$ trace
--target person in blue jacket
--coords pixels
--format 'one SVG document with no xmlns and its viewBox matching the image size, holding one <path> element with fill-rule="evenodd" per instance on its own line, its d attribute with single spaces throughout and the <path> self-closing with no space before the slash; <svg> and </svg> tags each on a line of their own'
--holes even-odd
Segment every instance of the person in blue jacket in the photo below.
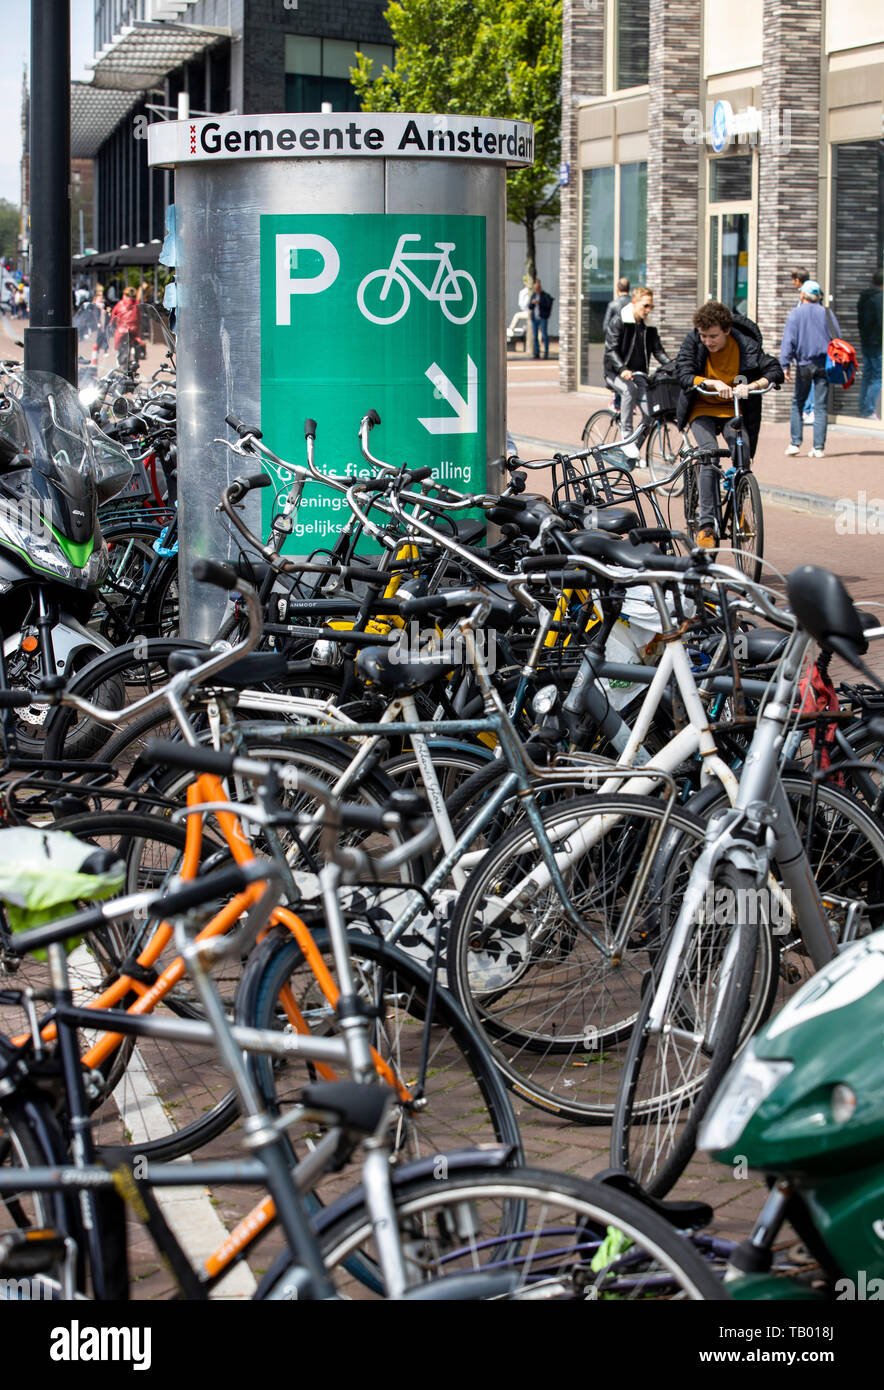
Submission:
<svg viewBox="0 0 884 1390">
<path fill-rule="evenodd" d="M 795 364 L 795 378 L 790 420 L 791 440 L 785 451 L 787 456 L 799 455 L 803 433 L 803 412 L 808 396 L 813 393 L 813 445 L 807 456 L 811 458 L 824 458 L 827 429 L 828 382 L 826 375 L 827 347 L 832 338 L 842 336 L 835 314 L 822 305 L 822 287 L 815 281 L 807 279 L 801 287 L 801 296 L 798 304 L 787 316 L 779 358 L 787 380 L 791 380 L 791 368 Z"/>
</svg>

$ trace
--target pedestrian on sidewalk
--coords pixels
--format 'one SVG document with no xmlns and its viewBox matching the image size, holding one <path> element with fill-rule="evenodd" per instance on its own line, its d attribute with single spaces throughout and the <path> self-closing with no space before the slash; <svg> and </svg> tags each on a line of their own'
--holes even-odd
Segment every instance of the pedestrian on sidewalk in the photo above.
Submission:
<svg viewBox="0 0 884 1390">
<path fill-rule="evenodd" d="M 834 314 L 822 305 L 822 288 L 817 281 L 807 280 L 802 286 L 800 303 L 789 313 L 784 329 L 780 357 L 787 380 L 791 380 L 791 367 L 795 364 L 795 381 L 790 420 L 791 441 L 785 452 L 787 456 L 796 456 L 801 448 L 803 433 L 803 413 L 809 394 L 813 394 L 813 445 L 807 456 L 811 458 L 824 458 L 827 429 L 828 380 L 826 374 L 827 348 L 832 338 L 841 336 L 840 327 Z"/>
<path fill-rule="evenodd" d="M 631 288 L 629 278 L 621 277 L 617 282 L 616 288 L 617 292 L 617 297 L 611 300 L 606 307 L 603 323 L 603 337 L 607 337 L 607 332 L 611 321 L 615 316 L 619 315 L 631 299 Z"/>
<path fill-rule="evenodd" d="M 140 307 L 137 302 L 137 289 L 129 285 L 123 292 L 123 296 L 115 306 L 111 314 L 111 324 L 115 331 L 114 348 L 117 353 L 118 363 L 122 370 L 128 371 L 132 363 L 133 348 L 136 361 L 139 355 L 138 350 L 144 344 L 140 334 Z"/>
<path fill-rule="evenodd" d="M 708 301 L 693 315 L 694 329 L 686 335 L 676 357 L 675 370 L 681 389 L 677 410 L 677 425 L 682 431 L 689 425 L 698 448 L 718 449 L 719 434 L 732 454 L 737 431 L 731 423 L 734 413 L 732 402 L 735 395 L 744 402 L 741 418 L 741 434 L 750 459 L 754 456 L 761 422 L 762 396 L 750 393 L 750 385 L 761 391 L 768 383 L 781 384 L 785 377 L 779 362 L 764 351 L 761 332 L 751 319 L 734 313 L 720 301 Z M 716 533 L 718 470 L 705 464 L 699 470 L 699 508 L 697 541 L 700 546 L 714 549 L 719 539 Z M 697 388 L 717 391 L 719 399 L 697 395 Z M 734 385 L 736 376 L 745 377 L 745 383 Z"/>
<path fill-rule="evenodd" d="M 632 291 L 631 303 L 611 319 L 606 337 L 603 365 L 606 381 L 610 388 L 620 395 L 620 421 L 621 439 L 627 439 L 633 433 L 633 413 L 640 396 L 646 397 L 645 381 L 637 382 L 634 378 L 635 371 L 648 374 L 652 357 L 665 366 L 672 366 L 672 360 L 663 349 L 658 330 L 646 322 L 655 305 L 653 291 L 645 286 L 638 286 Z M 630 458 L 638 458 L 638 447 L 633 443 L 625 446 L 624 451 Z"/>
<path fill-rule="evenodd" d="M 552 311 L 553 297 L 543 290 L 540 280 L 535 278 L 533 290 L 529 303 L 532 324 L 534 349 L 533 355 L 536 360 L 540 357 L 540 338 L 542 337 L 544 350 L 543 357 L 548 360 L 549 354 L 549 319 Z"/>
<path fill-rule="evenodd" d="M 507 330 L 507 338 L 512 339 L 516 334 L 517 330 L 524 328 L 527 349 L 527 340 L 528 326 L 531 318 L 530 307 L 532 292 L 530 284 L 525 283 L 519 292 L 518 301 L 518 307 L 511 320 Z"/>
<path fill-rule="evenodd" d="M 861 418 L 877 418 L 877 402 L 881 391 L 882 371 L 882 304 L 884 276 L 879 268 L 873 273 L 870 284 L 860 295 L 857 302 L 857 316 L 863 361 L 859 408 Z"/>
</svg>

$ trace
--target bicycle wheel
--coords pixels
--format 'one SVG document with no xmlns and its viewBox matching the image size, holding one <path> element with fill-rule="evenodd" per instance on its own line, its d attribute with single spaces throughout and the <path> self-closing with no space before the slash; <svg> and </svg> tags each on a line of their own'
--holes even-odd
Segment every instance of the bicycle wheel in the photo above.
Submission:
<svg viewBox="0 0 884 1390">
<path fill-rule="evenodd" d="M 534 832 L 525 820 L 515 825 L 473 868 L 452 920 L 447 960 L 450 985 L 467 1015 L 487 1041 L 508 1084 L 532 1104 L 567 1119 L 584 1123 L 609 1123 L 613 1114 L 623 1051 L 640 1006 L 642 982 L 660 952 L 660 917 L 670 897 L 677 901 L 702 843 L 702 823 L 676 809 L 664 828 L 665 805 L 651 797 L 584 796 L 550 805 L 541 810 L 544 831 L 560 862 L 569 900 L 585 924 L 583 931 L 573 924 L 548 879 Z M 633 907 L 629 936 L 617 959 L 611 959 L 625 907 Z M 651 872 L 663 853 L 664 873 Z M 536 876 L 544 873 L 546 886 L 541 888 Z"/>
<path fill-rule="evenodd" d="M 26 1235 L 37 1230 L 50 1230 L 59 1235 L 80 1234 L 75 1203 L 60 1190 L 53 1193 L 35 1192 L 27 1188 L 26 1173 L 29 1168 L 56 1164 L 59 1155 L 38 1137 L 41 1131 L 45 1139 L 54 1128 L 54 1121 L 45 1102 L 31 1100 L 26 1104 L 14 1097 L 6 1097 L 0 1109 L 0 1174 L 6 1177 L 21 1171 L 21 1186 L 0 1195 L 0 1238 L 17 1233 Z M 37 1274 L 20 1282 L 29 1288 L 23 1293 L 18 1280 L 9 1279 L 0 1280 L 0 1300 L 57 1298 L 61 1295 L 61 1264 L 51 1264 Z"/>
<path fill-rule="evenodd" d="M 736 474 L 734 484 L 733 509 L 730 530 L 730 535 L 735 554 L 735 563 L 750 580 L 757 582 L 761 580 L 764 534 L 762 503 L 759 485 L 752 472 Z"/>
<path fill-rule="evenodd" d="M 349 930 L 348 943 L 359 996 L 375 1012 L 370 1037 L 377 1054 L 391 1069 L 412 1099 L 401 1102 L 394 1113 L 392 1138 L 396 1158 L 413 1159 L 436 1155 L 445 1149 L 470 1148 L 487 1142 L 520 1146 L 519 1132 L 508 1096 L 486 1049 L 448 993 L 437 987 L 430 1024 L 426 1023 L 431 975 L 406 955 L 365 930 Z M 258 1027 L 293 1032 L 298 1010 L 314 1035 L 327 1037 L 339 1031 L 337 1019 L 296 939 L 279 927 L 254 951 L 244 975 L 237 1003 L 238 1021 Z M 278 1061 L 253 1055 L 249 1063 L 262 1095 L 275 1114 L 294 1104 L 302 1087 L 318 1075 L 314 1064 L 295 1058 Z M 334 972 L 330 941 L 324 927 L 312 935 L 317 948 Z M 322 1186 L 324 1201 L 340 1188 L 342 1179 L 330 1176 Z M 304 1128 L 292 1132 L 296 1148 Z"/>
<path fill-rule="evenodd" d="M 472 276 L 467 271 L 455 271 L 445 282 L 444 287 L 440 293 L 440 305 L 445 316 L 454 324 L 465 324 L 473 317 L 477 302 L 477 288 Z M 460 306 L 456 313 L 452 305 L 461 306 L 466 303 L 469 307 L 462 313 Z M 446 293 L 448 287 L 453 285 L 455 292 Z"/>
<path fill-rule="evenodd" d="M 141 630 L 145 636 L 163 638 L 178 636 L 180 617 L 180 606 L 177 557 L 170 557 L 164 561 L 163 569 L 156 577 L 146 600 Z"/>
<path fill-rule="evenodd" d="M 290 739 L 282 736 L 278 725 L 265 735 L 260 724 L 240 726 L 237 736 L 237 748 L 245 756 L 286 767 L 299 768 L 338 791 L 342 799 L 384 809 L 397 785 L 377 770 L 360 775 L 349 773 L 356 750 L 332 739 L 297 739 L 297 728 L 293 726 Z M 322 825 L 297 831 L 282 827 L 262 830 L 249 825 L 250 842 L 256 853 L 273 853 L 276 845 L 285 859 L 300 900 L 311 900 L 317 897 L 318 848 Z M 134 796 L 145 790 L 161 796 L 170 804 L 183 804 L 193 774 L 149 764 L 145 758 L 129 782 Z M 406 840 L 404 831 L 365 831 L 350 829 L 339 835 L 339 844 L 357 846 L 370 856 L 381 856 Z M 420 883 L 423 877 L 420 862 L 408 859 L 384 879 L 377 879 L 377 893 L 399 884 Z M 316 800 L 306 792 L 280 790 L 279 802 L 285 812 L 311 814 L 318 810 Z M 241 801 L 249 799 L 250 785 L 232 777 L 230 781 L 232 798 Z M 373 885 L 345 890 L 366 902 Z"/>
<path fill-rule="evenodd" d="M 423 1298 L 480 1297 L 592 1301 L 729 1300 L 726 1288 L 685 1237 L 652 1210 L 624 1194 L 580 1178 L 540 1169 L 449 1171 L 445 1155 L 439 1155 L 436 1176 L 404 1179 L 395 1192 L 395 1205 L 410 1289 Z M 371 1291 L 353 1279 L 348 1268 L 356 1258 L 361 1266 L 378 1269 L 372 1220 L 363 1202 L 349 1211 L 328 1210 L 318 1221 L 324 1259 L 343 1297 L 371 1297 Z M 284 1255 L 267 1275 L 256 1296 L 277 1299 L 294 1298 L 296 1284 L 286 1275 L 290 1258 Z"/>
<path fill-rule="evenodd" d="M 387 269 L 380 269 L 365 277 L 358 287 L 357 296 L 358 306 L 362 314 L 373 323 L 384 325 L 395 323 L 405 315 L 410 303 L 410 288 L 407 280 L 398 274 L 394 274 L 390 277 L 386 297 L 381 294 L 383 283 L 387 281 L 388 273 Z"/>
<path fill-rule="evenodd" d="M 650 1018 L 667 952 L 662 952 L 647 982 L 621 1074 L 611 1138 L 611 1163 L 629 1171 L 652 1196 L 663 1196 L 679 1178 L 694 1152 L 698 1126 L 734 1055 L 748 1005 L 758 942 L 757 893 L 752 876 L 726 863 L 719 866 L 689 932 L 663 1012 L 659 1031 L 651 1031 Z"/>
<path fill-rule="evenodd" d="M 227 1075 L 211 1048 L 180 1044 L 162 1038 L 126 1038 L 98 1068 L 103 1084 L 95 1098 L 92 1119 L 94 1143 L 103 1147 L 128 1147 L 151 1158 L 172 1158 L 193 1151 L 221 1132 L 236 1116 L 236 1106 Z M 183 828 L 164 819 L 114 811 L 66 818 L 52 828 L 66 830 L 99 849 L 112 851 L 127 867 L 121 894 L 162 889 L 180 869 L 184 843 Z M 159 925 L 159 920 L 140 915 L 91 937 L 70 954 L 69 966 L 75 1002 L 82 1008 L 120 977 L 122 962 L 130 955 L 138 956 Z M 155 1017 L 198 1018 L 202 1015 L 186 974 L 154 1010 Z M 239 960 L 226 963 L 212 975 L 231 1013 L 242 966 Z M 204 836 L 202 868 L 206 870 L 229 860 L 228 848 L 209 833 Z M 27 957 L 17 972 L 16 980 L 38 987 L 46 981 L 47 965 Z M 175 947 L 168 944 L 152 967 L 158 974 L 176 959 Z M 102 1039 L 101 1030 L 80 1032 L 84 1054 Z M 21 1024 L 0 1007 L 0 1030 L 9 1034 Z M 127 1008 L 135 999 L 131 993 L 120 1000 L 118 1007 Z"/>
<path fill-rule="evenodd" d="M 190 639 L 156 639 L 140 638 L 89 662 L 68 684 L 67 692 L 101 704 L 95 697 L 105 688 L 108 693 L 106 708 L 118 708 L 161 686 L 169 679 L 168 663 L 171 653 L 182 651 L 208 651 L 206 644 Z M 94 738 L 95 745 L 87 756 L 92 756 L 112 737 L 114 726 L 100 725 L 80 715 L 70 707 L 60 706 L 52 711 L 46 722 L 44 752 L 44 760 L 61 761 L 79 756 L 72 749 L 78 742 L 82 733 Z"/>
<path fill-rule="evenodd" d="M 680 443 L 680 434 L 674 422 L 660 418 L 655 424 L 648 437 L 645 452 L 646 463 L 653 482 L 659 482 L 669 476 L 678 463 Z M 668 488 L 661 489 L 666 495 L 674 497 L 681 494 L 684 484 L 684 474 Z"/>
<path fill-rule="evenodd" d="M 148 573 L 158 559 L 153 547 L 163 528 L 141 522 L 126 522 L 103 527 L 103 535 L 108 547 L 108 568 L 99 590 L 100 602 L 93 615 L 101 630 L 116 646 L 133 639 L 140 628 L 144 582 Z"/>
<path fill-rule="evenodd" d="M 14 727 L 20 757 L 45 758 L 52 756 L 47 751 L 54 711 L 49 710 L 45 704 L 36 702 L 32 705 L 8 712 Z M 79 718 L 71 711 L 72 718 L 69 723 L 66 756 L 74 760 L 87 760 L 96 754 L 107 737 L 101 725 Z M 26 653 L 20 649 L 7 658 L 7 680 L 10 687 L 30 688 L 36 692 L 43 687 L 43 666 L 39 653 Z M 118 706 L 125 697 L 125 688 L 117 676 L 112 673 L 92 687 L 92 701 L 102 709 L 110 710 Z M 81 648 L 73 659 L 73 668 L 68 678 L 71 686 L 78 681 L 84 672 L 105 656 L 97 645 Z"/>
<path fill-rule="evenodd" d="M 54 1162 L 56 1156 L 46 1153 L 36 1138 L 23 1105 L 13 1098 L 5 1098 L 0 1109 L 0 1172 L 6 1174 L 11 1170 L 24 1169 Z M 28 1192 L 23 1182 L 21 1190 L 0 1194 L 0 1235 L 15 1231 L 27 1231 L 39 1228 L 52 1228 L 56 1223 L 63 1208 L 63 1199 L 47 1193 Z"/>
<path fill-rule="evenodd" d="M 583 447 L 588 449 L 614 443 L 619 438 L 620 430 L 619 415 L 610 408 L 602 408 L 589 417 L 583 431 L 582 436 Z"/>
</svg>

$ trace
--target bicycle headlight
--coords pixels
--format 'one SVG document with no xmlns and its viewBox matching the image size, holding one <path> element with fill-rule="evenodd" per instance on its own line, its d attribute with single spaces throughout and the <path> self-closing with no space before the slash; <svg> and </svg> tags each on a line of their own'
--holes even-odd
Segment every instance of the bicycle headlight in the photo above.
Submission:
<svg viewBox="0 0 884 1390">
<path fill-rule="evenodd" d="M 64 554 L 47 526 L 35 526 L 25 511 L 18 515 L 13 508 L 0 507 L 0 541 L 18 552 L 31 568 L 69 580 L 79 578 L 79 573 Z"/>
<path fill-rule="evenodd" d="M 550 713 L 556 706 L 559 695 L 558 688 L 552 683 L 541 688 L 535 695 L 533 701 L 533 711 L 536 716 L 541 717 Z"/>
<path fill-rule="evenodd" d="M 783 1078 L 793 1070 L 795 1064 L 789 1060 L 771 1060 L 758 1057 L 751 1042 L 732 1067 L 721 1086 L 700 1128 L 697 1148 L 714 1153 L 730 1149 L 737 1143 L 748 1121 Z"/>
</svg>

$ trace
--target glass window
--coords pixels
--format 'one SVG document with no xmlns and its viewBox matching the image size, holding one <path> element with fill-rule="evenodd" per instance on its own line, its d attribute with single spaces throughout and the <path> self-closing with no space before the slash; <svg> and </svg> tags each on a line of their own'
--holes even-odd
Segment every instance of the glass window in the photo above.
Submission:
<svg viewBox="0 0 884 1390">
<path fill-rule="evenodd" d="M 833 146 L 832 231 L 832 305 L 843 337 L 855 347 L 859 366 L 854 385 L 846 391 L 838 387 L 832 404 L 839 414 L 881 419 L 882 307 L 881 269 L 884 262 L 884 140 L 869 140 Z"/>
<path fill-rule="evenodd" d="M 616 0 L 615 88 L 619 90 L 647 84 L 649 61 L 649 0 Z"/>
<path fill-rule="evenodd" d="M 709 285 L 708 298 L 713 300 L 719 301 L 718 278 L 719 234 L 719 214 L 710 218 L 709 229 Z"/>
<path fill-rule="evenodd" d="M 752 154 L 740 154 L 742 155 L 726 156 L 710 160 L 709 185 L 709 198 L 712 203 L 743 201 L 751 201 L 752 191 Z"/>
<path fill-rule="evenodd" d="M 748 279 L 749 213 L 723 214 L 721 218 L 721 301 L 733 311 L 745 315 L 748 311 Z"/>
<path fill-rule="evenodd" d="M 285 36 L 285 70 L 287 74 L 310 75 L 320 76 L 322 72 L 322 39 L 315 37 Z"/>
<path fill-rule="evenodd" d="M 346 40 L 325 39 L 321 42 L 323 47 L 322 60 L 322 72 L 325 77 L 341 78 L 349 80 L 349 69 L 355 65 L 356 60 L 355 53 L 356 45 Z"/>
<path fill-rule="evenodd" d="M 583 384 L 603 385 L 603 322 L 605 310 L 612 297 L 615 280 L 614 214 L 615 204 L 615 169 L 609 166 L 583 171 L 581 194 L 582 199 L 581 272 L 581 334 L 580 379 Z"/>
<path fill-rule="evenodd" d="M 618 278 L 626 276 L 633 287 L 645 283 L 647 275 L 647 254 L 646 245 L 647 223 L 647 162 L 620 165 L 620 209 Z"/>
<path fill-rule="evenodd" d="M 372 72 L 374 77 L 379 77 L 384 66 L 392 69 L 394 65 L 394 46 L 369 43 L 362 43 L 357 46 L 359 51 L 365 55 L 373 64 Z"/>
<path fill-rule="evenodd" d="M 359 102 L 350 81 L 349 70 L 356 65 L 356 50 L 362 51 L 373 60 L 376 76 L 384 65 L 393 66 L 393 46 L 359 43 L 354 41 L 286 35 L 285 59 L 286 71 L 286 110 L 292 112 L 320 111 L 323 103 L 330 103 L 334 111 L 359 111 Z"/>
</svg>

